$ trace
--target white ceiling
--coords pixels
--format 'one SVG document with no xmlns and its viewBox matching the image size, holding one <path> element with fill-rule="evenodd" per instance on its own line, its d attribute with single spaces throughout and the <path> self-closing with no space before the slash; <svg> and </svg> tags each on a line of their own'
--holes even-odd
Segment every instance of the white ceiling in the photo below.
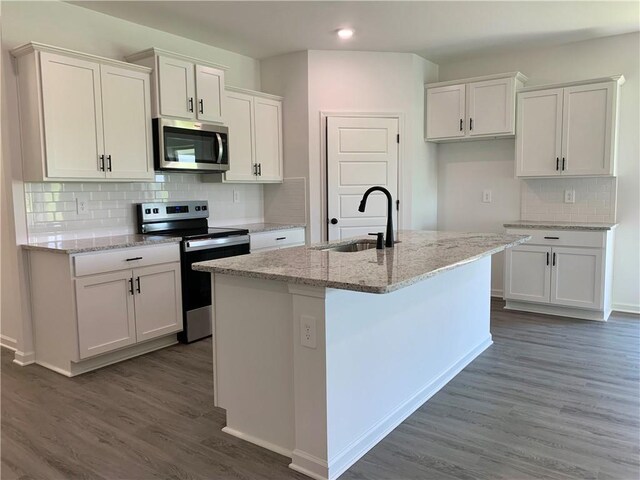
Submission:
<svg viewBox="0 0 640 480">
<path fill-rule="evenodd" d="M 437 63 L 443 63 L 474 55 L 532 47 L 553 46 L 565 43 L 640 30 L 640 1 L 539 1 L 527 2 L 433 1 L 308 1 L 286 2 L 257 1 L 74 1 L 72 3 L 117 17 L 259 59 L 294 51 L 314 49 L 335 49 L 377 51 L 413 52 Z M 352 27 L 357 32 L 350 41 L 340 41 L 334 32 L 340 27 Z"/>
</svg>

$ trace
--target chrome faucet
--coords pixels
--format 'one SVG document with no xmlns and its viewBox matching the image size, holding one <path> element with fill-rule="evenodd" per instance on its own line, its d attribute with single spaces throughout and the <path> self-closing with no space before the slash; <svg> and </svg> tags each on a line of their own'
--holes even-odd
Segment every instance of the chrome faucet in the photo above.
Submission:
<svg viewBox="0 0 640 480">
<path fill-rule="evenodd" d="M 365 211 L 367 199 L 370 194 L 375 191 L 379 191 L 385 194 L 387 198 L 388 207 L 387 212 L 387 220 L 385 244 L 385 248 L 390 248 L 394 247 L 393 222 L 392 216 L 393 210 L 392 203 L 392 197 L 390 193 L 386 188 L 379 186 L 372 186 L 364 193 L 358 209 L 361 213 Z"/>
</svg>

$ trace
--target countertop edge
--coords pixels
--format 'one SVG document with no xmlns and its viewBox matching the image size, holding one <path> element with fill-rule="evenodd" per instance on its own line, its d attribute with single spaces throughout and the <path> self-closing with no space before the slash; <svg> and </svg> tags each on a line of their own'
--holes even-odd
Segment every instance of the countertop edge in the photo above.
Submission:
<svg viewBox="0 0 640 480">
<path fill-rule="evenodd" d="M 275 231 L 282 230 L 287 230 L 299 228 L 306 228 L 306 224 L 288 223 L 290 224 L 281 224 L 265 222 L 254 222 L 254 223 L 227 225 L 224 226 L 224 228 L 230 228 L 247 229 L 249 232 L 249 234 L 255 234 Z"/>
<path fill-rule="evenodd" d="M 531 240 L 531 236 L 527 236 L 505 245 L 493 248 L 484 252 L 448 265 L 387 286 L 375 286 L 315 279 L 310 279 L 275 273 L 259 272 L 212 266 L 203 266 L 196 264 L 192 265 L 193 270 L 204 272 L 213 273 L 224 274 L 249 278 L 280 281 L 297 284 L 325 288 L 331 288 L 365 293 L 382 294 L 391 293 L 437 275 L 499 252 Z"/>
<path fill-rule="evenodd" d="M 502 226 L 506 228 L 523 229 L 555 230 L 591 231 L 611 231 L 619 225 L 617 223 L 607 224 L 601 226 L 589 225 L 568 225 L 560 223 L 558 224 L 533 224 L 505 223 Z"/>
<path fill-rule="evenodd" d="M 70 255 L 119 249 L 143 246 L 150 246 L 158 244 L 179 243 L 182 239 L 179 237 L 166 237 L 166 238 L 155 240 L 143 240 L 135 242 L 131 242 L 120 244 L 88 247 L 70 248 L 59 248 L 42 244 L 21 244 L 21 247 L 26 250 L 37 251 L 44 251 L 54 253 Z"/>
</svg>

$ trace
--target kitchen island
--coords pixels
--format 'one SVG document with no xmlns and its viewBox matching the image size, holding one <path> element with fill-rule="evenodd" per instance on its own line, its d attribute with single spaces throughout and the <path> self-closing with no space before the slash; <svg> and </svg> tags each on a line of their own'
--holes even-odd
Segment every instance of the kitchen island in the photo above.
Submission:
<svg viewBox="0 0 640 480">
<path fill-rule="evenodd" d="M 195 270 L 212 272 L 215 405 L 227 409 L 226 432 L 291 458 L 290 468 L 317 479 L 335 479 L 448 382 L 492 343 L 489 326 L 491 255 L 526 241 L 528 236 L 420 231 L 400 231 L 394 248 L 358 250 L 369 246 L 362 239 L 356 249 L 352 240 L 261 253 L 193 264 Z"/>
</svg>

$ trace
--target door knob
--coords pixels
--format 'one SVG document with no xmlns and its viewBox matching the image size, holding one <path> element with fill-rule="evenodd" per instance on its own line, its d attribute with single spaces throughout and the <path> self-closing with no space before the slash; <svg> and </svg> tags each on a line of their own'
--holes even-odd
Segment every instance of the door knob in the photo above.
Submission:
<svg viewBox="0 0 640 480">
<path fill-rule="evenodd" d="M 337 218 L 332 218 L 330 221 L 330 222 L 332 225 L 336 225 L 338 222 Z"/>
</svg>

